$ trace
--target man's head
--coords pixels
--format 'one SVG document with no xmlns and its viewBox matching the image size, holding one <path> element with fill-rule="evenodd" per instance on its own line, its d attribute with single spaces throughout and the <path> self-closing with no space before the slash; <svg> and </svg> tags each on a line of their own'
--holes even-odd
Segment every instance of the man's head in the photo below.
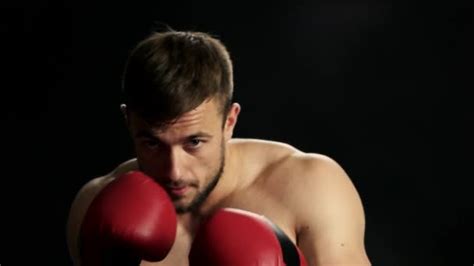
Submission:
<svg viewBox="0 0 474 266">
<path fill-rule="evenodd" d="M 229 55 L 223 45 L 217 40 L 204 33 L 178 32 L 167 32 L 165 33 L 156 33 L 139 43 L 130 56 L 124 73 L 123 84 L 125 103 L 122 107 L 134 144 L 140 168 L 146 173 L 154 178 L 166 188 L 174 202 L 178 212 L 193 210 L 203 201 L 216 185 L 224 170 L 226 143 L 231 137 L 241 107 L 232 101 L 233 84 L 232 79 L 232 67 Z"/>
<path fill-rule="evenodd" d="M 224 116 L 229 110 L 232 101 L 233 89 L 233 74 L 232 63 L 228 52 L 224 45 L 218 40 L 205 33 L 197 32 L 183 32 L 170 31 L 162 33 L 154 33 L 139 43 L 132 51 L 128 59 L 124 73 L 122 83 L 125 103 L 131 111 L 135 112 L 145 119 L 158 123 L 169 123 L 181 115 L 193 109 L 208 99 L 217 98 L 221 112 Z"/>
</svg>

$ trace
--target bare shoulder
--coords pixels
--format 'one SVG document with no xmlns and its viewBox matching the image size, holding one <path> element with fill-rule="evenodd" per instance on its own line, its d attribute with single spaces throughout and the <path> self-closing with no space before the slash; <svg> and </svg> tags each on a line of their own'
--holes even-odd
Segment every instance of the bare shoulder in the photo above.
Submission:
<svg viewBox="0 0 474 266">
<path fill-rule="evenodd" d="M 294 147 L 286 143 L 275 141 L 259 139 L 233 139 L 231 143 L 233 147 L 235 147 L 243 158 L 250 158 L 243 163 L 254 162 L 263 168 L 266 168 L 278 161 L 282 160 L 295 153 L 299 153 L 300 151 Z"/>
<path fill-rule="evenodd" d="M 326 179 L 331 179 L 331 181 L 337 181 L 337 179 L 347 179 L 348 177 L 345 171 L 341 165 L 334 159 L 328 156 L 323 154 L 315 153 L 295 152 L 288 157 L 286 161 L 289 165 L 287 166 L 292 169 L 293 172 L 297 172 L 302 180 L 299 181 L 308 181 L 313 182 L 322 181 Z"/>
<path fill-rule="evenodd" d="M 306 153 L 287 144 L 277 142 L 256 140 L 241 140 L 239 144 L 244 146 L 247 153 L 259 165 L 263 167 L 252 184 L 275 202 L 278 202 L 281 215 L 286 215 L 293 226 L 298 245 L 308 260 L 309 265 L 370 265 L 365 250 L 364 243 L 365 221 L 363 206 L 357 190 L 345 169 L 334 159 L 324 154 L 312 153 Z"/>
<path fill-rule="evenodd" d="M 81 224 L 89 206 L 100 191 L 116 177 L 121 174 L 129 171 L 135 169 L 136 160 L 132 159 L 122 163 L 109 173 L 102 176 L 93 178 L 83 185 L 77 193 L 71 205 L 69 212 L 66 229 L 68 247 L 72 260 L 73 258 L 74 266 L 78 264 L 79 251 L 78 240 Z"/>
<path fill-rule="evenodd" d="M 298 244 L 312 264 L 333 265 L 339 264 L 366 265 L 370 264 L 366 254 L 364 245 L 365 217 L 361 199 L 352 180 L 340 164 L 330 157 L 320 154 L 295 153 L 286 160 L 287 168 L 292 170 L 290 174 L 292 180 L 286 188 L 288 196 L 286 200 L 294 214 L 296 231 L 299 239 Z"/>
<path fill-rule="evenodd" d="M 281 176 L 284 178 L 289 178 L 297 175 L 297 178 L 291 178 L 294 182 L 302 181 L 302 179 L 315 179 L 323 177 L 328 172 L 334 173 L 334 171 L 338 172 L 343 171 L 339 164 L 333 159 L 326 155 L 315 153 L 306 153 L 291 145 L 282 142 L 258 139 L 233 139 L 232 144 L 237 147 L 246 158 L 251 158 L 251 161 L 258 163 L 266 174 L 261 175 L 264 178 L 276 178 Z"/>
<path fill-rule="evenodd" d="M 270 190 L 280 195 L 284 194 L 291 198 L 284 198 L 290 203 L 292 199 L 299 201 L 300 193 L 322 193 L 330 186 L 335 189 L 349 189 L 352 185 L 351 180 L 341 165 L 335 160 L 327 155 L 316 153 L 307 153 L 300 150 L 289 144 L 275 141 L 252 139 L 237 139 L 232 142 L 237 146 L 244 158 L 243 164 L 248 168 L 254 168 L 255 178 L 254 182 L 263 185 L 265 189 Z M 296 202 L 299 206 L 301 202 Z"/>
<path fill-rule="evenodd" d="M 331 196 L 327 194 L 329 187 L 335 190 L 342 190 L 352 189 L 353 185 L 348 175 L 341 165 L 334 159 L 324 154 L 303 152 L 297 149 L 290 149 L 286 152 L 283 152 L 277 156 L 271 164 L 268 164 L 267 168 L 262 176 L 266 179 L 265 183 L 274 185 L 279 194 L 286 195 L 285 200 L 287 204 L 292 204 L 295 206 L 287 206 L 295 210 L 299 209 L 305 206 L 304 201 L 309 200 L 315 201 L 321 195 Z M 311 195 L 312 198 L 307 199 L 305 195 Z"/>
<path fill-rule="evenodd" d="M 310 167 L 334 166 L 338 166 L 337 162 L 333 159 L 326 155 L 315 153 L 307 153 L 287 143 L 277 141 L 258 139 L 245 139 L 237 138 L 232 140 L 232 144 L 240 149 L 245 150 L 246 154 L 258 154 L 256 155 L 266 154 L 270 160 L 276 160 L 280 161 L 283 160 L 288 163 L 293 167 L 299 168 Z"/>
<path fill-rule="evenodd" d="M 247 177 L 247 184 L 251 184 L 257 182 L 262 182 L 267 176 L 266 172 L 273 168 L 279 161 L 283 160 L 290 155 L 298 151 L 297 149 L 288 144 L 280 142 L 260 139 L 232 139 L 231 144 L 232 149 L 236 151 L 240 160 L 240 164 L 245 166 L 242 175 Z"/>
<path fill-rule="evenodd" d="M 287 154 L 298 151 L 296 148 L 286 143 L 276 141 L 259 139 L 241 138 L 234 138 L 231 142 L 232 145 L 251 153 L 255 153 L 259 151 L 262 152 L 266 152 L 270 151 L 279 153 L 285 153 Z"/>
<path fill-rule="evenodd" d="M 282 142 L 256 139 L 235 139 L 232 144 L 237 146 L 246 159 L 245 165 L 257 164 L 261 168 L 258 177 L 259 181 L 267 183 L 267 182 L 285 184 L 284 187 L 296 191 L 309 189 L 313 190 L 324 189 L 324 183 L 328 182 L 336 186 L 342 185 L 350 183 L 350 179 L 341 165 L 335 160 L 327 155 L 316 153 L 307 153 L 300 150 L 291 145 Z M 311 183 L 311 186 L 306 186 Z"/>
<path fill-rule="evenodd" d="M 295 210 L 299 211 L 300 221 L 304 221 L 307 219 L 316 219 L 313 215 L 328 213 L 322 209 L 335 207 L 338 202 L 349 211 L 356 210 L 358 213 L 361 209 L 361 202 L 357 191 L 350 177 L 342 166 L 334 159 L 326 155 L 314 153 L 297 152 L 290 155 L 285 161 L 285 165 L 283 166 L 284 172 L 291 180 L 290 185 L 286 187 L 292 190 L 294 196 L 287 200 L 294 203 Z M 304 203 L 311 203 L 313 212 L 307 210 Z"/>
<path fill-rule="evenodd" d="M 137 170 L 138 168 L 138 164 L 136 158 L 132 158 L 120 164 L 111 172 L 107 175 L 113 178 L 121 175 L 133 170 Z"/>
<path fill-rule="evenodd" d="M 108 174 L 98 177 L 92 179 L 82 186 L 76 195 L 71 207 L 71 214 L 74 215 L 70 218 L 74 218 L 76 213 L 81 213 L 85 212 L 90 203 L 101 190 L 116 177 L 129 171 L 136 169 L 136 159 L 130 159 L 120 164 L 110 172 Z"/>
</svg>

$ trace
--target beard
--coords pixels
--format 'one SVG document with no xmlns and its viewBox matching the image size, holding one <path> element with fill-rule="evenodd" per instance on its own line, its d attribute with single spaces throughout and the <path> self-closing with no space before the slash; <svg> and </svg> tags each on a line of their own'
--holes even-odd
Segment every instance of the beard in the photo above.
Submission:
<svg viewBox="0 0 474 266">
<path fill-rule="evenodd" d="M 175 206 L 176 212 L 179 214 L 181 214 L 194 211 L 206 200 L 209 195 L 214 189 L 218 183 L 223 173 L 225 164 L 225 154 L 224 143 L 222 140 L 220 150 L 220 160 L 219 165 L 216 171 L 211 175 L 212 177 L 202 190 L 198 192 L 198 194 L 194 197 L 190 203 L 182 206 Z"/>
</svg>

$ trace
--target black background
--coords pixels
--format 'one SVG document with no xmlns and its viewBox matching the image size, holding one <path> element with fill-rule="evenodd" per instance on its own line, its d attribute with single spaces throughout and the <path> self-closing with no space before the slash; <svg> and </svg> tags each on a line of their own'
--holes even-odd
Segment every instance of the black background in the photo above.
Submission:
<svg viewBox="0 0 474 266">
<path fill-rule="evenodd" d="M 268 139 L 287 142 L 305 151 L 328 154 L 345 168 L 359 191 L 365 207 L 367 224 L 366 237 L 367 252 L 374 265 L 471 265 L 473 245 L 471 166 L 473 108 L 468 89 L 472 88 L 473 10 L 469 1 L 446 4 L 422 4 L 414 2 L 308 1 L 266 2 L 212 1 L 205 0 L 196 2 L 177 1 L 171 2 L 157 1 L 106 3 L 99 2 L 47 1 L 3 3 L 1 13 L 1 60 L 3 65 L 0 98 L 2 121 L 1 139 L 3 148 L 1 197 L 2 221 L 0 265 L 70 265 L 65 238 L 65 225 L 69 207 L 78 189 L 91 178 L 108 172 L 133 153 L 119 110 L 120 98 L 120 78 L 126 57 L 132 46 L 163 22 L 178 30 L 198 30 L 217 35 L 227 46 L 234 61 L 235 99 L 243 106 L 235 136 Z"/>
</svg>

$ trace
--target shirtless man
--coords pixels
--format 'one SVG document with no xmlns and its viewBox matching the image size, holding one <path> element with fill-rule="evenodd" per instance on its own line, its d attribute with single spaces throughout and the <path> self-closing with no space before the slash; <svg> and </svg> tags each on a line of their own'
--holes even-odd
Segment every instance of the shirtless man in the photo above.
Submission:
<svg viewBox="0 0 474 266">
<path fill-rule="evenodd" d="M 200 220 L 221 208 L 237 208 L 265 216 L 279 227 L 302 252 L 309 265 L 370 265 L 364 246 L 365 221 L 363 207 L 359 196 L 349 177 L 337 162 L 324 155 L 303 152 L 287 144 L 265 140 L 232 138 L 240 109 L 239 104 L 232 102 L 233 86 L 232 64 L 228 52 L 220 41 L 204 33 L 171 31 L 153 34 L 139 43 L 131 53 L 124 73 L 123 86 L 125 101 L 121 106 L 136 152 L 136 158 L 124 162 L 109 174 L 93 179 L 82 187 L 72 204 L 67 226 L 68 243 L 70 254 L 75 265 L 80 265 L 80 247 L 79 240 L 81 225 L 89 206 L 98 193 L 117 177 L 132 170 L 139 170 L 156 180 L 170 196 L 177 213 L 178 221 L 176 239 L 169 253 L 163 261 L 153 263 L 142 259 L 141 265 L 188 265 L 188 254 Z"/>
</svg>

